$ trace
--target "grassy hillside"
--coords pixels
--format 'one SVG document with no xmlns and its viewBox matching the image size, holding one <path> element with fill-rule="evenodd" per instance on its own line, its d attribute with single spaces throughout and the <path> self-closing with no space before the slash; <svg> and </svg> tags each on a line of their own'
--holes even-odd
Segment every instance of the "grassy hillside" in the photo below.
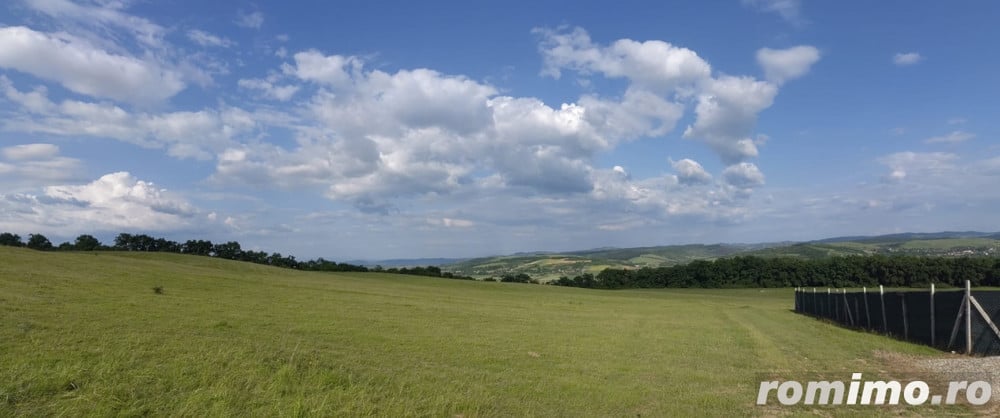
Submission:
<svg viewBox="0 0 1000 418">
<path fill-rule="evenodd" d="M 906 364 L 887 362 L 880 351 L 932 355 L 931 349 L 840 328 L 789 312 L 793 295 L 787 290 L 700 290 L 600 291 L 535 285 L 475 282 L 370 273 L 344 274 L 301 272 L 195 256 L 137 253 L 44 253 L 0 246 L 0 416 L 104 415 L 257 416 L 720 416 L 768 415 L 784 411 L 753 406 L 760 379 L 810 379 L 819 371 L 841 380 L 856 370 L 876 376 L 905 372 Z M 827 409 L 824 413 L 837 414 L 851 410 Z M 863 414 L 887 410 L 868 408 Z"/>
<path fill-rule="evenodd" d="M 767 244 L 753 245 L 740 245 L 716 244 L 714 245 L 679 245 L 671 246 L 603 249 L 560 253 L 523 254 L 472 259 L 444 266 L 444 270 L 475 277 L 499 277 L 506 274 L 525 273 L 544 280 L 555 279 L 561 276 L 573 276 L 585 273 L 597 273 L 606 268 L 630 268 L 667 266 L 681 264 L 700 259 L 713 259 L 767 247 Z"/>
<path fill-rule="evenodd" d="M 841 238 L 803 243 L 686 245 L 595 250 L 563 253 L 548 253 L 480 258 L 442 266 L 445 271 L 476 277 L 497 277 L 507 274 L 527 273 L 533 277 L 548 280 L 564 276 L 571 277 L 584 273 L 596 273 L 608 267 L 623 268 L 660 267 L 687 263 L 696 260 L 713 260 L 719 258 L 743 255 L 766 257 L 791 257 L 807 259 L 815 259 L 838 256 L 884 254 L 882 255 L 961 256 L 1000 256 L 1000 240 L 995 236 L 966 236 L 979 233 L 941 233 L 937 234 L 902 234 L 872 237 Z"/>
</svg>

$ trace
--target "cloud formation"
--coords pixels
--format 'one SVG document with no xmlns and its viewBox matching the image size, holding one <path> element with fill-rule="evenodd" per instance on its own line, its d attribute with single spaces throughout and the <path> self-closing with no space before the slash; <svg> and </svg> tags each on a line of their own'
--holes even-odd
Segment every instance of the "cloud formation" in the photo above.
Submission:
<svg viewBox="0 0 1000 418">
<path fill-rule="evenodd" d="M 909 52 L 907 53 L 896 53 L 893 57 L 893 63 L 898 66 L 906 66 L 913 65 L 918 63 L 925 58 L 920 54 L 916 52 Z"/>
<path fill-rule="evenodd" d="M 767 80 L 779 85 L 788 80 L 798 78 L 806 74 L 810 69 L 820 58 L 820 53 L 817 48 L 810 46 L 797 46 L 782 50 L 763 48 L 757 51 L 756 58 L 759 65 L 764 69 Z"/>
<path fill-rule="evenodd" d="M 39 232 L 65 235 L 103 231 L 137 230 L 148 231 L 161 231 L 179 228 L 192 224 L 198 211 L 185 200 L 157 187 L 152 183 L 136 179 L 127 172 L 109 173 L 88 184 L 51 186 L 45 187 L 43 193 L 38 195 L 25 193 L 13 194 L 0 194 L 0 230 L 20 230 L 25 225 L 33 225 Z"/>
<path fill-rule="evenodd" d="M 924 142 L 929 144 L 938 143 L 949 143 L 953 144 L 967 141 L 976 137 L 975 134 L 959 130 L 955 130 L 946 135 L 931 137 L 924 140 Z"/>
<path fill-rule="evenodd" d="M 43 33 L 21 26 L 0 28 L 0 68 L 8 68 L 31 74 L 42 79 L 57 82 L 67 89 L 77 93 L 99 98 L 108 98 L 131 103 L 149 103 L 168 99 L 184 89 L 186 85 L 181 74 L 161 66 L 157 62 L 107 52 L 82 39 L 63 33 Z"/>
</svg>

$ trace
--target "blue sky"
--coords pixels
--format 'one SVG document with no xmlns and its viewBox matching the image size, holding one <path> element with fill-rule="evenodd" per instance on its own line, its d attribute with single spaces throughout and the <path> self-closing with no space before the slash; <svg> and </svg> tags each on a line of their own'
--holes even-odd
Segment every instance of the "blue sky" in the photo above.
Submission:
<svg viewBox="0 0 1000 418">
<path fill-rule="evenodd" d="M 118 232 L 146 233 L 176 239 L 238 240 L 247 248 L 340 260 L 364 258 L 461 257 L 528 251 L 697 243 L 808 240 L 834 236 L 951 230 L 1000 230 L 1000 146 L 998 126 L 999 5 L 992 2 L 893 2 L 764 0 L 637 2 L 611 6 L 606 2 L 199 2 L 16 0 L 0 5 L 0 231 L 44 234 L 57 243 L 87 232 L 109 242 Z"/>
</svg>

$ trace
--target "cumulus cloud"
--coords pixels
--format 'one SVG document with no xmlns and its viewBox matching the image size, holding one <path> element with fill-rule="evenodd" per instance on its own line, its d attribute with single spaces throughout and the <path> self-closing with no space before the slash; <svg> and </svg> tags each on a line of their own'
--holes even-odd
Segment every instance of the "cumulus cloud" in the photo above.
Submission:
<svg viewBox="0 0 1000 418">
<path fill-rule="evenodd" d="M 57 82 L 73 92 L 100 98 L 108 98 L 133 103 L 149 103 L 168 99 L 184 89 L 186 85 L 179 73 L 161 66 L 157 62 L 107 52 L 94 46 L 87 41 L 64 33 L 43 33 L 21 26 L 0 28 L 0 67 L 12 69 L 31 74 L 41 79 Z"/>
<path fill-rule="evenodd" d="M 56 231 L 63 236 L 72 232 L 119 231 L 125 229 L 157 231 L 174 229 L 191 224 L 198 211 L 184 199 L 156 186 L 152 183 L 136 179 L 125 171 L 105 175 L 90 183 L 82 185 L 50 186 L 45 188 L 41 194 L 12 194 L 0 195 L 0 207 L 4 208 L 0 217 L 0 226 L 10 229 L 16 224 L 16 230 L 27 228 L 41 232 Z"/>
<path fill-rule="evenodd" d="M 745 76 L 713 75 L 711 66 L 693 51 L 661 41 L 639 42 L 625 38 L 604 46 L 593 42 L 587 32 L 581 28 L 543 29 L 533 30 L 541 38 L 539 48 L 545 63 L 542 73 L 558 78 L 567 70 L 585 75 L 598 74 L 608 78 L 626 78 L 629 84 L 625 98 L 611 106 L 603 106 L 603 101 L 585 96 L 578 103 L 587 109 L 586 117 L 596 121 L 601 114 L 615 112 L 638 117 L 632 121 L 625 117 L 615 117 L 614 124 L 604 123 L 603 127 L 614 126 L 622 136 L 654 136 L 669 132 L 683 114 L 683 99 L 696 97 L 695 122 L 685 129 L 684 137 L 700 140 L 716 152 L 724 163 L 731 165 L 758 156 L 754 130 L 759 112 L 771 106 L 781 84 L 806 74 L 821 57 L 816 47 L 804 45 L 781 50 L 763 48 L 757 52 L 757 61 L 765 70 L 768 82 Z M 788 11 L 799 7 L 797 2 L 760 2 L 762 7 Z M 637 106 L 629 106 L 631 95 L 654 99 Z M 598 130 L 605 135 L 608 130 Z"/>
<path fill-rule="evenodd" d="M 521 195 L 630 197 L 650 208 L 673 208 L 666 213 L 691 212 L 655 193 L 643 194 L 638 182 L 614 180 L 625 170 L 607 170 L 595 167 L 595 156 L 626 141 L 665 135 L 673 131 L 693 98 L 696 121 L 685 130 L 685 137 L 703 141 L 730 166 L 757 156 L 757 135 L 753 131 L 758 113 L 770 106 L 778 90 L 777 82 L 760 81 L 750 77 L 712 76 L 710 66 L 693 51 L 660 41 L 619 40 L 607 45 L 596 44 L 583 29 L 536 29 L 548 75 L 559 76 L 562 70 L 628 80 L 621 96 L 583 95 L 577 102 L 551 106 L 536 98 L 505 96 L 490 84 L 422 68 L 387 71 L 367 68 L 363 59 L 308 50 L 292 54 L 292 59 L 265 79 L 241 79 L 242 88 L 258 90 L 280 100 L 295 94 L 290 87 L 286 97 L 273 90 L 281 79 L 297 79 L 298 92 L 312 95 L 305 103 L 305 116 L 317 124 L 295 126 L 295 145 L 283 147 L 267 143 L 233 145 L 220 154 L 212 182 L 238 181 L 259 186 L 320 188 L 331 199 L 349 202 L 366 213 L 393 213 L 393 200 L 413 196 L 512 190 Z M 771 50 L 762 61 L 772 66 L 782 81 L 801 76 L 818 57 L 809 57 L 810 47 L 788 50 Z M 657 187 L 708 185 L 713 176 L 693 160 L 676 162 L 678 174 L 656 178 Z M 758 168 L 754 169 L 741 184 L 743 193 L 763 183 Z M 714 190 L 716 202 L 726 199 L 727 189 Z M 694 206 L 711 207 L 703 201 Z"/>
<path fill-rule="evenodd" d="M 723 179 L 729 184 L 736 187 L 745 189 L 759 186 L 764 184 L 764 176 L 755 164 L 744 162 L 738 164 L 732 165 L 726 168 L 723 172 Z"/>
<path fill-rule="evenodd" d="M 309 50 L 294 54 L 295 65 L 285 63 L 282 67 L 284 74 L 293 75 L 303 80 L 335 86 L 346 86 L 363 65 L 363 61 L 359 58 L 351 56 L 331 55 L 327 56 L 316 50 Z"/>
<path fill-rule="evenodd" d="M 640 42 L 629 39 L 621 39 L 607 46 L 596 45 L 592 42 L 588 33 L 580 27 L 567 31 L 538 28 L 533 31 L 541 37 L 539 49 L 542 54 L 545 64 L 543 74 L 559 78 L 563 68 L 586 73 L 596 72 L 610 78 L 627 78 L 639 86 L 663 91 L 696 83 L 710 76 L 711 66 L 692 50 L 656 40 Z"/>
<path fill-rule="evenodd" d="M 959 143 L 967 141 L 976 137 L 975 134 L 959 130 L 956 130 L 946 135 L 940 136 L 931 137 L 924 140 L 924 142 L 929 144 L 936 143 Z"/>
<path fill-rule="evenodd" d="M 712 176 L 705 170 L 701 164 L 693 160 L 684 158 L 678 161 L 672 161 L 671 164 L 672 168 L 677 172 L 677 176 L 680 183 L 689 185 L 694 184 L 702 184 L 710 182 L 712 180 Z"/>
<path fill-rule="evenodd" d="M 234 138 L 249 133 L 258 126 L 255 117 L 248 112 L 238 108 L 226 107 L 217 110 L 185 111 L 158 113 L 132 112 L 113 104 L 105 102 L 98 103 L 73 100 L 65 100 L 59 103 L 51 102 L 41 89 L 24 94 L 0 77 L 0 89 L 31 114 L 5 119 L 0 124 L 6 130 L 34 133 L 42 133 L 69 136 L 85 136 L 111 138 L 150 148 L 165 148 L 171 156 L 183 158 L 208 159 L 231 146 Z"/>
<path fill-rule="evenodd" d="M 707 88 L 699 96 L 695 110 L 696 118 L 694 123 L 685 129 L 684 138 L 699 138 L 715 151 L 726 164 L 733 164 L 757 156 L 759 151 L 750 136 L 756 123 L 758 113 L 771 106 L 778 90 L 774 84 L 747 77 L 722 76 L 709 82 Z"/>
<path fill-rule="evenodd" d="M 898 66 L 906 66 L 913 65 L 918 63 L 925 58 L 920 54 L 916 52 L 909 52 L 907 53 L 896 53 L 893 57 L 893 62 Z"/>
<path fill-rule="evenodd" d="M 808 73 L 812 65 L 820 59 L 820 54 L 817 48 L 810 46 L 798 46 L 781 50 L 763 48 L 757 51 L 756 58 L 758 63 L 764 70 L 766 79 L 779 85 L 788 80 L 798 78 Z"/>
</svg>

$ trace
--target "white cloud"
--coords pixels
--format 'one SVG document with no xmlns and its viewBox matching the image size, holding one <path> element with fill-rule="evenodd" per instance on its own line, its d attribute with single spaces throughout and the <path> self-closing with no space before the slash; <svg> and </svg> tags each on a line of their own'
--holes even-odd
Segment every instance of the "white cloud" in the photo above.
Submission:
<svg viewBox="0 0 1000 418">
<path fill-rule="evenodd" d="M 764 70 L 766 79 L 779 85 L 788 80 L 798 78 L 808 73 L 812 65 L 820 59 L 820 54 L 817 48 L 810 46 L 797 46 L 786 49 L 779 50 L 764 48 L 757 51 L 756 58 L 758 63 Z"/>
<path fill-rule="evenodd" d="M 615 107 L 607 106 L 599 99 L 584 96 L 579 103 L 587 109 L 586 118 L 597 121 L 594 114 L 617 112 L 638 117 L 633 120 L 617 115 L 611 123 L 604 123 L 597 127 L 600 133 L 609 133 L 606 127 L 614 127 L 619 135 L 629 137 L 661 135 L 670 131 L 683 112 L 683 104 L 671 102 L 668 98 L 681 99 L 697 96 L 696 121 L 684 131 L 684 137 L 700 139 L 714 150 L 726 164 L 733 164 L 757 156 L 758 150 L 753 137 L 758 113 L 771 105 L 781 83 L 805 75 L 819 58 L 819 51 L 813 46 L 799 46 L 783 50 L 764 49 L 758 52 L 758 60 L 772 82 L 759 81 L 753 78 L 724 75 L 712 77 L 710 65 L 691 50 L 660 41 L 639 42 L 628 39 L 619 40 L 607 46 L 595 44 L 582 28 L 569 29 L 534 29 L 535 33 L 541 36 L 540 48 L 545 64 L 543 73 L 559 78 L 564 70 L 575 71 L 585 76 L 595 72 L 609 78 L 627 78 L 629 83 L 625 99 Z M 629 95 L 656 98 L 638 106 L 629 106 Z"/>
<path fill-rule="evenodd" d="M 589 195 L 601 202 L 621 199 L 658 214 L 740 213 L 732 197 L 744 197 L 764 180 L 757 166 L 738 164 L 756 156 L 759 135 L 753 132 L 757 114 L 770 106 L 779 86 L 749 77 L 711 76 L 710 66 L 692 51 L 659 41 L 637 42 L 625 39 L 606 46 L 594 44 L 584 30 L 560 31 L 535 29 L 543 37 L 540 47 L 550 73 L 567 70 L 629 80 L 621 97 L 585 95 L 576 102 L 550 106 L 535 98 L 500 95 L 496 87 L 460 76 L 448 75 L 427 69 L 403 69 L 392 72 L 366 68 L 362 59 L 310 50 L 293 54 L 293 61 L 282 65 L 280 75 L 240 81 L 242 87 L 266 91 L 283 77 L 293 77 L 309 84 L 298 91 L 310 91 L 304 120 L 295 125 L 295 145 L 287 148 L 265 143 L 233 145 L 220 155 L 212 182 L 219 184 L 235 181 L 253 185 L 323 190 L 329 199 L 351 203 L 366 214 L 399 213 L 394 200 L 416 196 L 475 196 L 487 193 L 510 193 L 516 196 L 558 196 L 570 200 Z M 687 137 L 702 140 L 729 165 L 728 179 L 741 186 L 737 191 L 731 184 L 711 185 L 712 175 L 692 159 L 674 163 L 679 174 L 634 181 L 622 170 L 595 168 L 595 156 L 625 141 L 665 135 L 673 130 L 691 97 L 697 98 L 695 122 L 685 130 Z M 801 76 L 815 59 L 787 59 L 781 56 L 770 61 L 792 63 L 782 74 L 783 79 Z M 710 196 L 695 199 L 683 196 L 707 191 Z"/>
<path fill-rule="evenodd" d="M 974 138 L 977 136 L 975 134 L 959 130 L 957 130 L 945 135 L 941 136 L 937 136 L 925 139 L 924 142 L 929 144 L 934 143 L 960 143 Z"/>
<path fill-rule="evenodd" d="M 357 57 L 336 55 L 326 56 L 314 49 L 294 54 L 295 65 L 286 64 L 281 68 L 285 74 L 293 75 L 303 80 L 335 86 L 344 87 L 351 81 L 353 74 L 361 69 L 363 61 Z"/>
<path fill-rule="evenodd" d="M 712 176 L 705 170 L 701 164 L 693 160 L 684 158 L 678 161 L 672 161 L 671 164 L 672 168 L 677 172 L 678 179 L 681 184 L 702 184 L 710 182 L 712 180 Z"/>
<path fill-rule="evenodd" d="M 966 118 L 962 117 L 952 117 L 954 118 L 949 118 L 947 122 L 950 125 L 959 125 L 964 124 L 968 121 Z"/>
<path fill-rule="evenodd" d="M 235 42 L 223 37 L 220 37 L 198 29 L 190 29 L 186 34 L 190 40 L 204 47 L 220 47 L 227 48 L 235 45 Z"/>
<path fill-rule="evenodd" d="M 27 160 L 33 160 L 48 159 L 56 156 L 59 152 L 59 147 L 53 144 L 37 143 L 33 144 L 24 144 L 7 147 L 0 149 L 0 153 L 7 159 L 20 161 Z"/>
<path fill-rule="evenodd" d="M 915 64 L 925 59 L 919 53 L 915 52 L 911 52 L 907 53 L 896 53 L 893 57 L 893 62 L 898 66 L 906 66 Z"/>
<path fill-rule="evenodd" d="M 190 225 L 198 211 L 184 199 L 156 186 L 152 183 L 136 179 L 127 172 L 119 172 L 105 175 L 89 184 L 45 187 L 42 194 L 12 194 L 0 195 L 0 207 L 4 208 L 0 217 L 0 228 L 37 231 L 45 233 L 54 232 L 60 235 L 83 232 L 92 233 L 99 231 L 120 231 L 124 229 L 152 231 L 170 230 Z"/>
<path fill-rule="evenodd" d="M 260 91 L 265 97 L 280 101 L 289 101 L 295 93 L 299 91 L 300 87 L 295 85 L 276 85 L 269 81 L 264 79 L 239 79 L 238 86 L 242 88 Z"/>
<path fill-rule="evenodd" d="M 122 11 L 131 2 L 125 1 L 102 1 L 97 4 L 87 5 L 80 4 L 67 0 L 26 0 L 25 4 L 33 9 L 48 15 L 64 25 L 71 23 L 88 26 L 95 26 L 107 33 L 117 29 L 129 32 L 144 46 L 158 49 L 163 46 L 162 40 L 165 30 L 160 26 L 147 19 L 127 14 Z"/>
<path fill-rule="evenodd" d="M 77 178 L 81 173 L 82 169 L 81 162 L 77 159 L 60 156 L 58 146 L 46 143 L 32 143 L 9 146 L 0 149 L 0 185 L 9 192 L 14 190 L 35 187 L 55 181 L 65 181 Z"/>
<path fill-rule="evenodd" d="M 49 81 L 54 81 L 74 92 L 100 98 L 109 98 L 134 103 L 148 103 L 160 101 L 170 98 L 185 88 L 183 77 L 178 73 L 162 67 L 156 62 L 110 53 L 95 47 L 85 40 L 62 33 L 49 33 L 37 32 L 25 26 L 0 28 L 0 67 L 18 70 Z"/>
<path fill-rule="evenodd" d="M 255 116 L 239 108 L 225 107 L 217 110 L 185 111 L 159 113 L 131 112 L 110 103 L 96 103 L 72 100 L 65 100 L 60 103 L 51 102 L 42 92 L 37 91 L 31 102 L 21 103 L 27 111 L 36 114 L 23 114 L 0 121 L 0 126 L 10 131 L 51 134 L 69 136 L 85 136 L 111 138 L 150 148 L 166 148 L 168 153 L 174 157 L 210 159 L 214 154 L 232 146 L 234 138 L 250 133 L 258 127 Z M 23 97 L 27 94 L 20 92 L 0 78 L 0 86 L 8 97 Z"/>
<path fill-rule="evenodd" d="M 264 14 L 258 11 L 257 12 L 247 13 L 240 11 L 236 19 L 235 23 L 239 26 L 247 28 L 256 29 L 261 28 L 264 22 Z"/>
<path fill-rule="evenodd" d="M 698 103 L 695 109 L 696 121 L 685 129 L 684 138 L 699 138 L 715 151 L 725 163 L 732 164 L 758 156 L 758 150 L 751 136 L 756 123 L 758 113 L 771 106 L 778 90 L 775 85 L 748 77 L 723 76 L 712 80 L 698 98 Z"/>
<path fill-rule="evenodd" d="M 446 217 L 441 218 L 436 218 L 428 219 L 428 223 L 432 225 L 438 226 L 442 226 L 446 228 L 468 228 L 472 227 L 476 225 L 476 223 L 470 220 L 464 219 L 452 218 Z"/>
<path fill-rule="evenodd" d="M 723 177 L 726 182 L 731 185 L 742 189 L 746 189 L 764 185 L 764 176 L 756 166 L 751 163 L 743 162 L 727 167 L 723 172 Z"/>
<path fill-rule="evenodd" d="M 889 167 L 890 172 L 885 179 L 891 182 L 898 182 L 910 177 L 925 178 L 940 176 L 944 176 L 955 169 L 954 162 L 958 161 L 958 156 L 951 153 L 934 152 L 928 153 L 918 153 L 910 151 L 905 151 L 892 154 L 879 158 L 878 162 Z"/>
<path fill-rule="evenodd" d="M 711 66 L 690 49 L 675 46 L 669 43 L 657 40 L 640 42 L 629 39 L 621 39 L 605 47 L 594 44 L 586 31 L 580 28 L 575 28 L 569 31 L 562 31 L 540 28 L 533 31 L 542 37 L 539 48 L 545 62 L 544 74 L 559 78 L 563 68 L 585 73 L 598 72 L 609 78 L 627 78 L 639 87 L 663 91 L 693 85 L 709 77 L 711 72 Z"/>
<path fill-rule="evenodd" d="M 800 25 L 804 23 L 801 13 L 801 4 L 800 0 L 742 0 L 743 5 L 754 7 L 762 11 L 777 14 L 790 23 Z"/>
<path fill-rule="evenodd" d="M 592 96 L 583 96 L 578 103 L 586 110 L 584 117 L 596 130 L 609 140 L 615 140 L 661 136 L 674 130 L 677 122 L 684 115 L 684 106 L 678 103 L 670 102 L 655 94 L 635 88 L 629 88 L 621 101 L 604 99 Z"/>
</svg>

